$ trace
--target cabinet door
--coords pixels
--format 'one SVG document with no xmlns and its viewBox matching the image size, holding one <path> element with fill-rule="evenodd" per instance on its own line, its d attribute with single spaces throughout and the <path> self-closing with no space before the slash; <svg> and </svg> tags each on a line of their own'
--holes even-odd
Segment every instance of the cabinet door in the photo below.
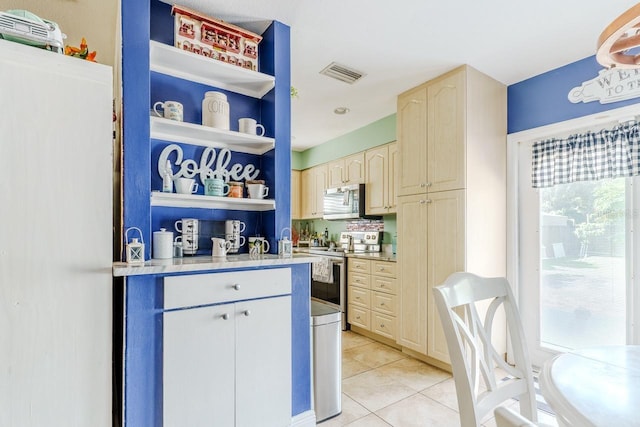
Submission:
<svg viewBox="0 0 640 427">
<path fill-rule="evenodd" d="M 465 190 L 457 190 L 429 194 L 428 212 L 427 251 L 428 255 L 427 262 L 429 296 L 428 317 L 427 321 L 428 329 L 427 333 L 428 341 L 427 355 L 446 363 L 450 363 L 448 348 L 435 303 L 433 298 L 432 289 L 444 282 L 449 275 L 457 271 L 465 271 L 465 225 L 464 221 L 465 201 Z"/>
<path fill-rule="evenodd" d="M 400 324 L 398 330 L 398 343 L 408 348 L 423 354 L 427 354 L 427 264 L 426 260 L 428 255 L 427 246 L 427 204 L 426 195 L 415 195 L 398 198 L 397 229 L 398 233 L 397 254 L 400 288 L 399 296 L 400 300 Z"/>
<path fill-rule="evenodd" d="M 428 86 L 428 150 L 427 155 L 428 191 L 433 192 L 464 188 L 465 176 L 465 155 L 464 151 L 465 143 L 465 72 L 461 70 Z"/>
<path fill-rule="evenodd" d="M 397 213 L 398 179 L 397 178 L 399 170 L 398 166 L 399 164 L 399 155 L 397 143 L 394 142 L 388 145 L 388 186 L 387 190 L 388 198 L 387 203 L 388 207 L 388 213 Z"/>
<path fill-rule="evenodd" d="M 348 185 L 351 184 L 357 184 L 365 182 L 365 152 L 361 152 L 345 157 L 344 160 L 344 173 L 343 175 L 344 183 Z"/>
<path fill-rule="evenodd" d="M 301 187 L 301 172 L 298 170 L 292 170 L 291 179 L 291 219 L 301 219 L 301 199 L 300 195 Z"/>
<path fill-rule="evenodd" d="M 284 296 L 236 303 L 236 427 L 275 426 L 291 425 L 291 405 L 292 399 L 291 378 L 291 296 Z M 220 423 L 226 426 L 235 424 Z"/>
<path fill-rule="evenodd" d="M 323 214 L 324 193 L 327 187 L 327 165 L 321 165 L 313 168 L 313 196 L 314 200 L 313 205 L 314 206 L 313 211 L 312 218 L 321 218 Z"/>
<path fill-rule="evenodd" d="M 398 177 L 398 195 L 407 195 L 418 194 L 426 192 L 427 174 L 427 88 L 422 86 L 414 90 L 403 94 L 398 97 L 397 116 L 397 128 L 398 144 L 400 152 L 399 167 L 402 172 Z"/>
<path fill-rule="evenodd" d="M 327 163 L 327 188 L 332 188 L 339 187 L 344 185 L 345 167 L 344 159 L 341 158 L 334 161 Z"/>
<path fill-rule="evenodd" d="M 206 425 L 231 426 L 235 425 L 235 345 L 234 304 L 227 304 L 217 306 L 165 312 L 163 318 L 163 427 L 173 427 Z"/>
<path fill-rule="evenodd" d="M 300 197 L 300 215 L 302 219 L 312 217 L 315 203 L 315 190 L 312 169 L 307 169 L 302 171 L 301 170 L 300 181 L 301 194 Z"/>
<path fill-rule="evenodd" d="M 388 184 L 390 172 L 388 166 L 388 147 L 384 145 L 366 151 L 365 155 L 366 183 L 366 197 L 365 201 L 367 214 L 386 214 L 388 211 Z"/>
<path fill-rule="evenodd" d="M 315 218 L 322 217 L 323 211 L 323 199 L 326 186 L 327 172 L 327 165 L 321 165 L 301 171 L 301 218 Z"/>
</svg>

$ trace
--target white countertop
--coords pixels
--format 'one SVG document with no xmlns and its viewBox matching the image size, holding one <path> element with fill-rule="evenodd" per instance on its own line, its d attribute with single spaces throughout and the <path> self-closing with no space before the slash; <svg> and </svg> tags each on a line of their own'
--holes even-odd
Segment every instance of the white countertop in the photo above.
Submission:
<svg viewBox="0 0 640 427">
<path fill-rule="evenodd" d="M 396 255 L 392 253 L 386 252 L 369 253 L 353 252 L 346 252 L 345 255 L 348 258 L 357 258 L 384 261 L 396 262 Z"/>
<path fill-rule="evenodd" d="M 113 262 L 113 276 L 117 277 L 171 273 L 192 272 L 198 272 L 202 271 L 271 266 L 310 263 L 318 258 L 304 254 L 294 254 L 293 257 L 282 257 L 278 255 L 268 254 L 256 256 L 251 256 L 248 254 L 238 254 L 219 258 L 215 258 L 210 256 L 201 256 L 165 259 L 152 259 L 146 262 L 142 265 L 131 265 L 124 262 Z"/>
</svg>

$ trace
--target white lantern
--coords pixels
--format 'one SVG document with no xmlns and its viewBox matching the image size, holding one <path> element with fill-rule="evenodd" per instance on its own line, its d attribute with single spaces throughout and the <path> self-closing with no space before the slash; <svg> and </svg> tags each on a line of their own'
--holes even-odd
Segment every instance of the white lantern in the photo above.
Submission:
<svg viewBox="0 0 640 427">
<path fill-rule="evenodd" d="M 289 258 L 287 257 L 292 257 L 292 241 L 286 236 L 283 237 L 285 230 L 289 230 L 289 234 L 292 231 L 288 228 L 284 228 L 281 233 L 281 238 L 278 242 L 278 254 L 282 257 Z"/>
<path fill-rule="evenodd" d="M 125 232 L 126 263 L 131 264 L 144 264 L 145 261 L 144 256 L 145 247 L 142 233 L 140 229 L 136 227 L 129 227 Z M 136 238 L 132 238 L 130 243 L 128 237 L 128 232 L 132 230 L 137 231 L 139 234 L 140 241 Z"/>
</svg>

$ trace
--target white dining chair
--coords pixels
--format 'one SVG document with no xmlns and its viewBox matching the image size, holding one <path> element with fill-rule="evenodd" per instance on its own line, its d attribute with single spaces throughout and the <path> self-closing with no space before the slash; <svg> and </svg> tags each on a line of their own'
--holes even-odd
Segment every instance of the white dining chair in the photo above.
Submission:
<svg viewBox="0 0 640 427">
<path fill-rule="evenodd" d="M 525 418 L 523 416 L 507 407 L 501 406 L 495 409 L 494 412 L 496 424 L 497 427 L 538 427 L 536 424 Z"/>
<path fill-rule="evenodd" d="M 505 278 L 483 278 L 470 273 L 459 272 L 450 275 L 442 285 L 434 287 L 433 293 L 445 335 L 451 361 L 462 427 L 477 427 L 500 404 L 512 398 L 519 399 L 520 414 L 533 422 L 537 422 L 537 407 L 531 366 L 527 350 L 520 318 L 509 283 Z M 514 366 L 505 361 L 505 355 L 498 352 L 492 344 L 492 328 L 497 310 L 503 306 L 513 353 Z M 484 319 L 478 314 L 477 303 L 484 304 L 484 308 L 488 305 Z M 496 379 L 496 366 L 506 372 L 506 378 Z"/>
</svg>

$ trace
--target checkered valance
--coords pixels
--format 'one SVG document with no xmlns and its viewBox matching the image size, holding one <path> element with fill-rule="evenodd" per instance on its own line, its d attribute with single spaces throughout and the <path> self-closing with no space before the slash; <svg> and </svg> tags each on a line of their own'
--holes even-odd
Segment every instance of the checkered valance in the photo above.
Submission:
<svg viewBox="0 0 640 427">
<path fill-rule="evenodd" d="M 532 149 L 532 187 L 537 188 L 549 187 L 559 184 L 581 181 L 590 181 L 610 178 L 640 175 L 640 123 L 630 122 L 616 126 L 612 129 L 573 135 L 565 139 L 552 139 L 535 142 Z"/>
</svg>

